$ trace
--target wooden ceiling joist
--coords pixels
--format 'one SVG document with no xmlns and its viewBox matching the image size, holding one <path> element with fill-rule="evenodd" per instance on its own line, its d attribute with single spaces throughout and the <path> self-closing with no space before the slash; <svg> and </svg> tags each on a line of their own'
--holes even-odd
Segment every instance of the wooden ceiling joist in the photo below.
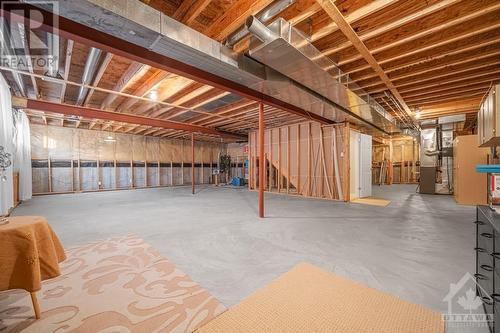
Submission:
<svg viewBox="0 0 500 333">
<path fill-rule="evenodd" d="M 211 2 L 213 0 L 185 0 L 187 1 L 182 1 L 181 5 L 177 9 L 172 17 L 178 21 L 188 25 L 192 24 L 193 22 L 200 14 Z"/>
<path fill-rule="evenodd" d="M 332 0 L 317 0 L 325 11 L 332 19 L 343 33 L 351 42 L 378 75 L 400 104 L 408 115 L 408 116 L 412 117 L 412 113 L 397 89 L 391 81 L 380 65 L 365 45 L 359 38 L 353 29 L 345 19 Z"/>
<path fill-rule="evenodd" d="M 323 124 L 331 124 L 333 121 L 316 114 L 308 112 L 296 106 L 229 80 L 217 75 L 199 69 L 171 58 L 161 55 L 143 47 L 102 32 L 85 25 L 75 22 L 63 17 L 59 16 L 56 30 L 60 37 L 76 41 L 131 60 L 141 62 L 147 65 L 203 83 L 224 90 L 238 94 L 242 97 L 265 103 L 289 112 Z M 6 17 L 13 22 L 22 23 L 29 23 L 41 30 L 48 31 L 54 31 L 54 14 L 39 8 L 35 8 L 39 14 L 35 17 L 27 15 L 28 11 L 21 13 L 15 13 L 3 8 L 0 11 L 1 16 Z M 27 10 L 33 6 L 26 4 Z"/>
<path fill-rule="evenodd" d="M 208 29 L 206 33 L 208 36 L 222 42 L 227 36 L 231 33 L 244 24 L 245 20 L 251 15 L 255 14 L 273 2 L 273 0 L 240 0 L 234 2 L 232 6 L 221 15 Z"/>
<path fill-rule="evenodd" d="M 350 24 L 370 15 L 396 2 L 396 0 L 374 0 L 367 5 L 362 7 L 351 13 L 347 14 L 344 18 L 347 23 Z M 336 21 L 334 21 L 312 34 L 310 38 L 312 42 L 320 39 L 336 31 L 340 28 Z M 323 10 L 329 14 L 322 3 L 318 1 L 318 3 Z"/>
<path fill-rule="evenodd" d="M 374 54 L 376 53 L 380 64 L 387 68 L 399 65 L 408 59 L 425 59 L 428 54 L 440 57 L 461 53 L 474 48 L 478 48 L 498 42 L 500 23 L 487 24 L 483 27 L 464 33 L 457 33 L 453 38 L 444 38 L 438 35 L 434 35 L 427 37 L 422 37 L 421 42 L 413 42 L 402 45 L 379 52 L 372 50 Z M 352 61 L 340 62 L 341 67 L 348 75 L 368 68 L 359 56 L 358 58 Z"/>
<path fill-rule="evenodd" d="M 386 39 L 374 40 L 370 40 L 367 46 L 375 54 L 404 45 L 418 47 L 419 50 L 423 50 L 422 40 L 429 40 L 429 46 L 435 45 L 434 47 L 449 43 L 467 37 L 467 33 L 464 33 L 464 28 L 468 27 L 463 23 L 472 24 L 477 24 L 483 20 L 485 20 L 484 25 L 482 28 L 486 28 L 486 25 L 491 25 L 491 21 L 485 19 L 482 16 L 488 14 L 493 16 L 500 7 L 500 3 L 491 0 L 483 2 L 486 4 L 484 8 L 479 9 L 475 6 L 473 1 L 466 1 L 459 4 L 459 8 L 468 14 L 462 15 L 450 20 L 446 20 L 441 24 L 435 24 L 435 18 L 430 17 L 425 24 L 419 21 L 417 26 L 416 22 L 411 28 L 407 28 L 396 34 L 388 33 Z M 351 51 L 352 57 L 342 59 L 338 64 L 343 65 L 363 58 Z M 474 19 L 478 20 L 478 22 L 466 22 Z M 439 38 L 438 43 L 432 38 Z M 466 6 L 471 3 L 470 9 Z M 442 12 L 446 15 L 446 10 Z M 443 32 L 439 35 L 436 33 Z"/>
<path fill-rule="evenodd" d="M 137 62 L 132 62 L 125 72 L 123 73 L 118 81 L 112 90 L 119 92 L 122 92 L 126 88 L 130 81 L 132 81 L 136 76 L 141 75 L 145 65 Z M 119 96 L 115 94 L 108 94 L 106 98 L 102 101 L 101 108 L 105 109 L 112 104 L 114 100 Z"/>
<path fill-rule="evenodd" d="M 365 33 L 359 35 L 359 38 L 363 41 L 368 40 L 375 37 L 394 29 L 405 25 L 411 22 L 443 9 L 462 0 L 443 0 L 426 7 L 422 10 L 417 11 L 409 15 L 403 17 L 398 20 L 392 21 L 375 29 L 369 30 Z M 327 49 L 322 50 L 323 55 L 330 55 L 338 52 L 353 45 L 350 41 L 346 41 L 345 43 L 331 47 Z M 346 16 L 347 21 L 349 21 Z"/>
<path fill-rule="evenodd" d="M 171 75 L 171 74 L 162 70 L 156 70 L 152 75 L 131 94 L 133 95 L 143 97 L 162 81 Z M 123 112 L 131 108 L 134 104 L 139 101 L 136 99 L 128 99 L 118 106 L 117 111 L 119 112 Z"/>
</svg>

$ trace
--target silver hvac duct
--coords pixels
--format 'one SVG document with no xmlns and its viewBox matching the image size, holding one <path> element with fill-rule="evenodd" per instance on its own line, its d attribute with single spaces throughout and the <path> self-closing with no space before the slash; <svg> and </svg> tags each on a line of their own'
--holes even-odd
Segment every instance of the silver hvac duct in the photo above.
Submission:
<svg viewBox="0 0 500 333">
<path fill-rule="evenodd" d="M 51 33 L 47 33 L 47 44 L 49 51 L 50 49 L 50 54 L 48 58 L 48 70 L 47 72 L 49 76 L 53 77 L 57 77 L 59 72 L 59 36 Z"/>
<path fill-rule="evenodd" d="M 310 60 L 320 52 L 312 46 L 305 37 L 301 35 L 293 28 L 287 30 L 281 18 L 267 28 L 280 37 L 269 43 L 263 43 L 259 38 L 251 38 L 250 57 L 245 54 L 235 54 L 231 49 L 193 29 L 186 26 L 138 0 L 127 0 L 128 6 L 122 6 L 123 0 L 59 0 L 59 15 L 71 20 L 145 48 L 153 52 L 247 87 L 255 91 L 292 105 L 312 114 L 320 115 L 333 123 L 348 121 L 383 135 L 401 132 L 398 125 L 390 115 L 355 94 L 352 89 L 348 89 L 331 74 L 325 71 L 320 63 Z M 49 10 L 53 10 L 49 6 L 33 0 L 24 0 L 36 6 Z M 271 65 L 262 57 L 274 57 L 276 61 Z M 273 35 L 264 33 L 263 39 L 271 39 Z M 297 39 L 290 42 L 290 36 Z M 265 52 L 271 48 L 273 53 Z M 252 45 L 253 41 L 261 45 Z M 314 54 L 308 54 L 311 49 Z M 89 22 L 88 17 L 94 18 Z"/>
<path fill-rule="evenodd" d="M 98 49 L 92 47 L 89 52 L 82 77 L 82 84 L 87 85 L 91 84 L 91 82 L 94 76 L 99 58 L 102 51 Z M 88 88 L 80 87 L 77 99 L 77 105 L 82 105 L 86 97 L 88 92 Z"/>
<path fill-rule="evenodd" d="M 17 64 L 20 64 L 19 58 L 12 47 L 12 40 L 7 26 L 6 19 L 0 16 L 0 38 L 2 42 L 2 49 L 0 53 L 2 55 L 15 60 Z M 15 72 L 11 72 L 14 80 L 22 96 L 25 97 L 27 96 L 25 86 L 21 74 Z M 10 63 L 8 67 L 12 67 Z"/>
<path fill-rule="evenodd" d="M 246 22 L 248 30 L 255 34 L 250 42 L 249 55 L 252 58 L 292 80 L 299 85 L 303 92 L 320 100 L 319 111 L 322 115 L 332 115 L 328 117 L 338 122 L 348 120 L 357 123 L 363 123 L 368 124 L 381 131 L 389 134 L 400 132 L 399 125 L 391 115 L 356 84 L 351 82 L 350 78 L 339 69 L 330 58 L 321 54 L 302 32 L 293 27 L 291 23 L 279 18 L 267 27 L 255 17 L 249 17 Z M 306 110 L 305 99 L 301 99 L 298 104 Z M 293 100 L 295 92 L 290 92 L 285 97 Z M 345 119 L 342 114 L 350 116 L 349 120 Z"/>
<path fill-rule="evenodd" d="M 275 34 L 269 29 L 259 20 L 254 16 L 249 16 L 245 22 L 245 24 L 248 30 L 264 43 L 269 43 L 279 38 L 279 36 Z"/>
<path fill-rule="evenodd" d="M 296 2 L 296 0 L 279 0 L 275 1 L 254 16 L 258 19 L 258 20 L 265 23 L 270 19 L 274 17 L 290 6 Z M 236 44 L 244 38 L 249 32 L 246 25 L 244 25 L 235 32 L 228 37 L 225 45 L 232 48 Z"/>
</svg>

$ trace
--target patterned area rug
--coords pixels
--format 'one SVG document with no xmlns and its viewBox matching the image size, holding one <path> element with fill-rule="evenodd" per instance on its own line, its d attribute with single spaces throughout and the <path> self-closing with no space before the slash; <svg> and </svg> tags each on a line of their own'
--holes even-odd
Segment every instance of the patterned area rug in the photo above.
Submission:
<svg viewBox="0 0 500 333">
<path fill-rule="evenodd" d="M 4 291 L 0 293 L 0 332 L 142 332 L 190 332 L 210 321 L 225 310 L 224 306 L 216 299 L 168 260 L 160 256 L 156 250 L 135 235 L 117 237 L 66 250 L 68 259 L 61 264 L 62 276 L 43 282 L 42 290 L 37 293 L 42 311 L 42 319 L 35 321 L 29 293 L 21 290 Z"/>
</svg>

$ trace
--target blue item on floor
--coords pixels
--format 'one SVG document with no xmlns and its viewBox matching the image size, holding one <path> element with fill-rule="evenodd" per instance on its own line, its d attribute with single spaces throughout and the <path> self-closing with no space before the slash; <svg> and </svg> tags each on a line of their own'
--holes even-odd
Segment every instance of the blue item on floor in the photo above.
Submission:
<svg viewBox="0 0 500 333">
<path fill-rule="evenodd" d="M 245 181 L 244 178 L 236 177 L 235 176 L 232 180 L 232 185 L 235 186 L 243 186 L 245 185 Z"/>
</svg>

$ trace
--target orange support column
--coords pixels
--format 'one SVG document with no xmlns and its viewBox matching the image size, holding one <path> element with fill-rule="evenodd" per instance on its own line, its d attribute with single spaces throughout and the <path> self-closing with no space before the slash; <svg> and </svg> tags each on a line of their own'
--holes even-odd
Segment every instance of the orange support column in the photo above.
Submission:
<svg viewBox="0 0 500 333">
<path fill-rule="evenodd" d="M 259 217 L 264 219 L 264 196 L 265 168 L 264 145 L 264 107 L 262 101 L 259 105 L 259 133 L 258 144 L 259 166 Z"/>
<path fill-rule="evenodd" d="M 195 193 L 195 161 L 194 154 L 195 156 L 194 143 L 194 133 L 191 133 L 191 149 L 192 155 L 191 172 L 192 192 L 193 196 Z"/>
</svg>

